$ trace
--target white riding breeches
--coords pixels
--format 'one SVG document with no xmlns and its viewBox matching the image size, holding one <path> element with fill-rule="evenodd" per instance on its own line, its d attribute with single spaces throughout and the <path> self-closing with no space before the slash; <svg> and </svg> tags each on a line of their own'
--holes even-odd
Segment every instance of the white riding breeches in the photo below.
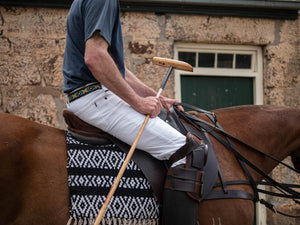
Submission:
<svg viewBox="0 0 300 225">
<path fill-rule="evenodd" d="M 141 126 L 145 119 L 145 116 L 136 111 L 128 104 L 116 95 L 103 86 L 102 88 L 81 97 L 71 102 L 72 103 L 67 102 L 67 109 L 84 121 L 94 126 L 99 128 L 126 143 L 132 145 L 139 131 Z M 173 153 L 186 144 L 186 137 L 158 117 L 150 118 L 145 128 L 137 145 L 138 149 L 146 151 L 154 157 L 160 160 L 168 160 Z M 174 166 L 185 163 L 185 157 L 171 165 Z"/>
</svg>

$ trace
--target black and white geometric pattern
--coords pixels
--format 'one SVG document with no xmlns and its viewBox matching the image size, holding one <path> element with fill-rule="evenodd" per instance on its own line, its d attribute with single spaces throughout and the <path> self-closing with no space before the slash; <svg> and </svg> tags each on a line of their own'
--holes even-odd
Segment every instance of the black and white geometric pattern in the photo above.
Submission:
<svg viewBox="0 0 300 225">
<path fill-rule="evenodd" d="M 66 131 L 68 180 L 70 196 L 70 214 L 72 218 L 96 218 L 100 209 L 103 204 L 110 189 L 126 156 L 115 144 L 97 146 L 84 143 L 78 141 L 73 138 L 68 131 Z M 114 218 L 140 220 L 147 219 L 158 220 L 159 216 L 159 206 L 155 201 L 152 194 L 152 190 L 148 182 L 141 171 L 131 159 L 117 189 L 104 215 L 104 218 Z"/>
</svg>

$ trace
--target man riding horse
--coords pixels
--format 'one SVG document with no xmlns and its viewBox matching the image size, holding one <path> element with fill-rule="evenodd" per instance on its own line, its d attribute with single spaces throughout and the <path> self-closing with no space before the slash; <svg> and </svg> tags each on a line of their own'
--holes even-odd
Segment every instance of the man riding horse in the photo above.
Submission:
<svg viewBox="0 0 300 225">
<path fill-rule="evenodd" d="M 186 187 L 182 187 L 182 180 L 190 180 L 192 187 L 187 189 L 191 196 L 199 195 L 201 183 L 201 176 L 194 178 L 202 168 L 197 162 L 203 158 L 198 154 L 194 154 L 192 162 L 191 159 L 194 151 L 203 150 L 199 141 L 190 134 L 185 136 L 157 117 L 164 106 L 167 110 L 177 101 L 163 96 L 155 97 L 157 92 L 145 85 L 130 71 L 126 67 L 124 63 L 123 41 L 120 18 L 120 8 L 118 0 L 74 0 L 67 18 L 67 34 L 63 68 L 64 81 L 63 89 L 67 96 L 67 108 L 82 120 L 99 128 L 129 145 L 133 143 L 139 129 L 145 118 L 145 113 L 151 117 L 136 148 L 146 151 L 159 160 L 167 160 L 171 158 L 169 174 L 170 179 L 166 183 L 166 188 L 171 190 L 171 199 L 182 202 L 186 197 Z M 173 219 L 166 220 L 166 224 L 189 224 L 197 224 L 197 212 L 191 210 L 182 212 L 175 209 L 171 213 Z M 174 174 L 179 174 L 179 178 L 175 178 Z M 182 153 L 173 155 L 178 150 Z M 195 201 L 188 197 L 188 201 Z M 184 156 L 189 153 L 188 157 Z"/>
</svg>

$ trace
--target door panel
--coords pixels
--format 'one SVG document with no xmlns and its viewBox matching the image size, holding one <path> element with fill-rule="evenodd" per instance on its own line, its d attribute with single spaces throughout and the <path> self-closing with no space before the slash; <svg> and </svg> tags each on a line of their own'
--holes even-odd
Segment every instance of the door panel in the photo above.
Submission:
<svg viewBox="0 0 300 225">
<path fill-rule="evenodd" d="M 253 78 L 245 77 L 229 77 L 207 76 L 188 76 L 184 75 L 186 76 L 181 76 L 181 101 L 204 109 L 209 110 L 226 107 L 249 104 L 253 104 Z"/>
</svg>

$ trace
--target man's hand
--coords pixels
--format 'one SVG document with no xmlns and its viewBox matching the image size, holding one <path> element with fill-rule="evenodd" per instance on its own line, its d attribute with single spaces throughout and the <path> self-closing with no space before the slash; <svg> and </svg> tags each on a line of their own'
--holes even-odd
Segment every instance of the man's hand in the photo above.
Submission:
<svg viewBox="0 0 300 225">
<path fill-rule="evenodd" d="M 160 100 L 164 108 L 168 110 L 176 103 L 179 101 L 174 99 L 173 99 L 162 96 L 160 96 Z M 181 111 L 184 111 L 183 107 L 179 105 L 179 106 L 176 107 Z"/>
<path fill-rule="evenodd" d="M 152 118 L 156 117 L 161 111 L 163 107 L 161 103 L 160 99 L 154 96 L 150 96 L 146 97 L 141 97 L 139 103 L 140 104 L 134 105 L 131 106 L 134 107 L 135 110 L 143 114 L 148 115 Z"/>
</svg>

